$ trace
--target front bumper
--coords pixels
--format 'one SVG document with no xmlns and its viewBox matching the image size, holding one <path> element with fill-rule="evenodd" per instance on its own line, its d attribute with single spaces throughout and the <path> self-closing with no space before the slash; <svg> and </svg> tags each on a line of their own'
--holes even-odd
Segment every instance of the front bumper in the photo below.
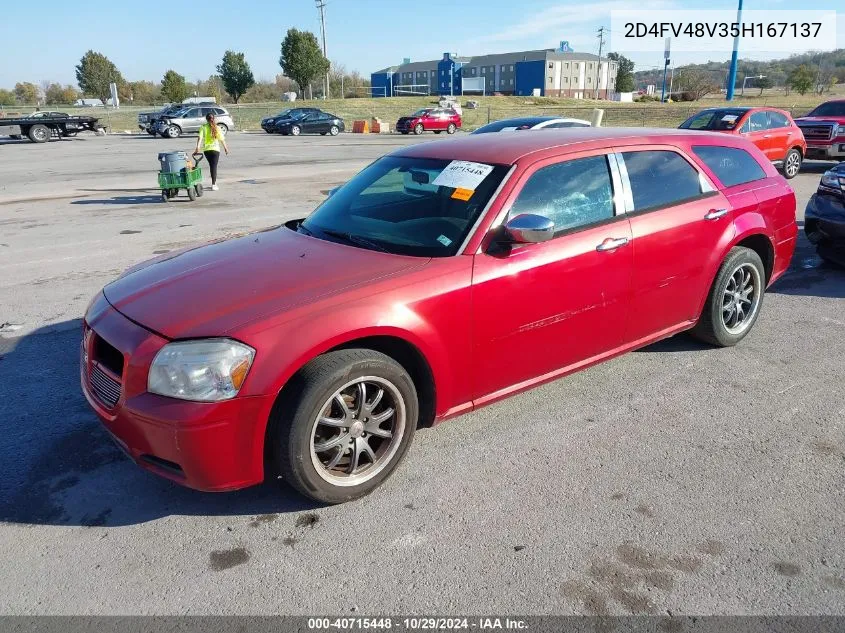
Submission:
<svg viewBox="0 0 845 633">
<path fill-rule="evenodd" d="M 195 403 L 146 393 L 146 375 L 155 353 L 168 342 L 130 321 L 109 305 L 101 295 L 86 316 L 85 323 L 93 332 L 81 351 L 80 375 L 83 393 L 115 442 L 142 468 L 188 487 L 205 491 L 223 491 L 237 489 L 260 483 L 264 478 L 263 440 L 269 404 L 265 396 L 241 397 L 217 403 Z M 98 362 L 93 347 L 99 337 L 123 356 L 123 368 L 117 401 L 112 407 L 105 403 L 92 381 L 92 366 Z"/>
<path fill-rule="evenodd" d="M 845 158 L 845 140 L 837 138 L 833 143 L 822 145 L 812 145 L 808 143 L 805 159 L 835 160 Z"/>
</svg>

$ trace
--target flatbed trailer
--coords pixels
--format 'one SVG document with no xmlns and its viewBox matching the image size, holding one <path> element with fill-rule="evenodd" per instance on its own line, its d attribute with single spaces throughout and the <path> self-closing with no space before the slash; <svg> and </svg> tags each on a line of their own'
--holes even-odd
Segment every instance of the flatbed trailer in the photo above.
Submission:
<svg viewBox="0 0 845 633">
<path fill-rule="evenodd" d="M 87 116 L 66 116 L 62 117 L 18 117 L 0 118 L 0 136 L 4 135 L 19 138 L 25 136 L 35 143 L 42 143 L 47 142 L 54 138 L 61 138 L 74 136 L 81 131 L 88 131 L 97 132 L 104 127 L 98 123 L 99 118 Z"/>
</svg>

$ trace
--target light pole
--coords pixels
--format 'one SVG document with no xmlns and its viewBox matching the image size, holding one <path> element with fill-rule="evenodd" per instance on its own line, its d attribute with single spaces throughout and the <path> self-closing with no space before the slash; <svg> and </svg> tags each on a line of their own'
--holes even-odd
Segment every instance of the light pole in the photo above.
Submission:
<svg viewBox="0 0 845 633">
<path fill-rule="evenodd" d="M 734 96 L 734 91 L 736 79 L 738 58 L 739 37 L 742 27 L 742 22 L 741 18 L 742 14 L 743 0 L 738 0 L 737 24 L 739 25 L 739 29 L 735 38 L 733 48 L 726 95 L 726 100 L 731 101 Z"/>
<path fill-rule="evenodd" d="M 327 54 L 326 41 L 325 18 L 325 7 L 326 5 L 324 0 L 315 0 L 315 3 L 320 12 L 323 55 L 328 60 Z M 329 91 L 330 71 L 327 69 L 325 80 L 325 85 L 324 98 L 329 99 Z"/>
</svg>

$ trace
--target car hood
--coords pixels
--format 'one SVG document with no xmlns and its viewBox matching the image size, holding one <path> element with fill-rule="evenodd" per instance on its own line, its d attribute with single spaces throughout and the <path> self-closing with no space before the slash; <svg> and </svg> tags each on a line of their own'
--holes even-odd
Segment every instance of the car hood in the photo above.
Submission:
<svg viewBox="0 0 845 633">
<path fill-rule="evenodd" d="M 224 335 L 248 323 L 281 313 L 425 265 L 430 260 L 377 252 L 309 237 L 283 226 L 237 238 L 213 243 L 169 254 L 131 268 L 103 289 L 105 296 L 111 305 L 133 321 L 168 338 L 180 338 Z"/>
<path fill-rule="evenodd" d="M 845 117 L 841 116 L 807 116 L 794 119 L 796 123 L 806 122 L 811 123 L 834 123 L 845 124 Z"/>
</svg>

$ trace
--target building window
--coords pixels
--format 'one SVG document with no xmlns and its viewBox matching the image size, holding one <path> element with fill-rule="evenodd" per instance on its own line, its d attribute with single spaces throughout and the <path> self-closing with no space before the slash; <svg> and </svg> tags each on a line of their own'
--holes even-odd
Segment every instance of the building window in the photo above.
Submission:
<svg viewBox="0 0 845 633">
<path fill-rule="evenodd" d="M 514 68 L 513 65 L 510 65 L 509 68 L 509 72 L 513 72 Z"/>
<path fill-rule="evenodd" d="M 486 68 L 482 67 L 481 70 L 481 74 L 486 74 Z"/>
<path fill-rule="evenodd" d="M 569 62 L 566 62 L 564 65 L 564 66 L 567 70 L 569 67 Z"/>
<path fill-rule="evenodd" d="M 553 77 L 551 76 L 549 76 L 548 79 L 549 84 L 551 84 L 553 81 Z"/>
<path fill-rule="evenodd" d="M 549 62 L 548 64 L 548 68 L 551 69 L 553 69 L 554 66 L 552 62 Z"/>
</svg>

